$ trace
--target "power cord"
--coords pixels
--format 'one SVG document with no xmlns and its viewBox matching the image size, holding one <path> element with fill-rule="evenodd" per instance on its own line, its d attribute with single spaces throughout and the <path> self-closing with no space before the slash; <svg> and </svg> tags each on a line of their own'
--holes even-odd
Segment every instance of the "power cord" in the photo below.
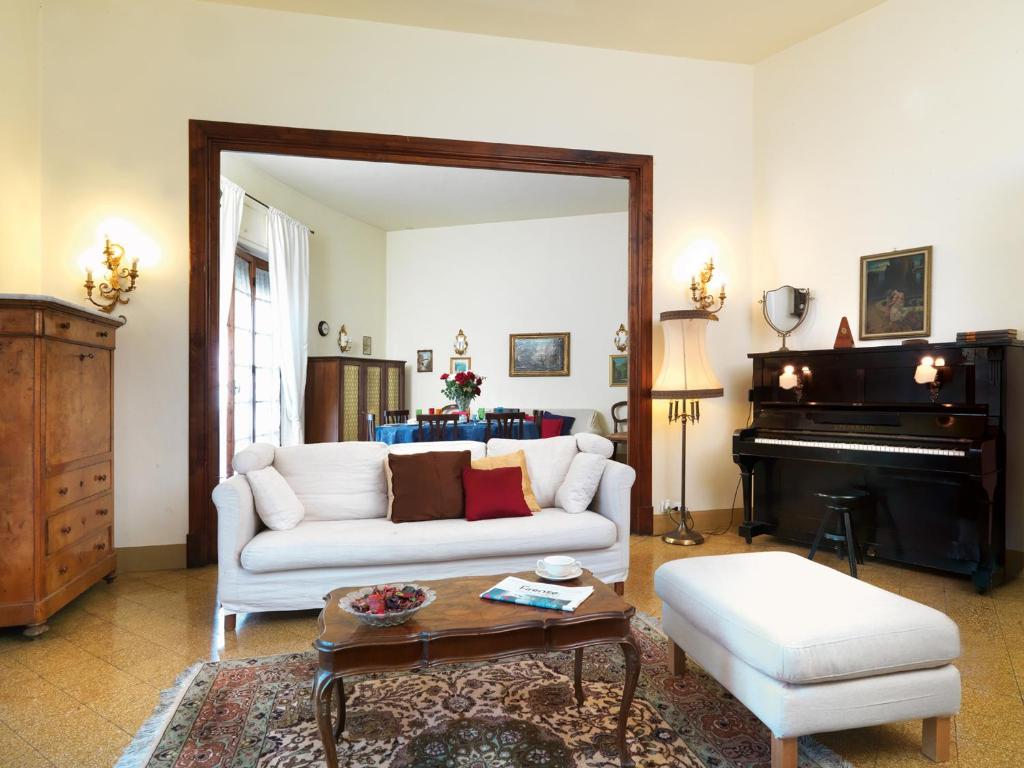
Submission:
<svg viewBox="0 0 1024 768">
<path fill-rule="evenodd" d="M 731 529 L 734 522 L 736 507 L 736 502 L 742 481 L 742 477 L 737 480 L 730 508 L 730 520 L 726 527 L 720 530 L 701 532 L 705 535 L 710 536 L 717 536 L 727 534 Z M 745 428 L 749 427 L 752 421 L 752 415 L 753 403 L 749 403 L 748 416 Z M 692 527 L 692 516 L 687 509 L 686 515 Z"/>
</svg>

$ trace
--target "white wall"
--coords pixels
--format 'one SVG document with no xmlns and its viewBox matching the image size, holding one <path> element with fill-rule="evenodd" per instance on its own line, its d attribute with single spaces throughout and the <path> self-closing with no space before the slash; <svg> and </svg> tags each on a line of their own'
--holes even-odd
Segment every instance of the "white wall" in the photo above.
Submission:
<svg viewBox="0 0 1024 768">
<path fill-rule="evenodd" d="M 188 225 L 187 119 L 195 118 L 646 153 L 654 156 L 654 312 L 685 306 L 683 288 L 690 271 L 672 269 L 690 240 L 711 234 L 719 243 L 737 309 L 751 302 L 740 276 L 747 274 L 751 215 L 752 70 L 745 66 L 461 34 L 235 7 L 189 0 L 48 0 L 43 9 L 40 46 L 44 289 L 77 301 L 82 293 L 74 255 L 95 244 L 97 223 L 112 214 L 130 220 L 151 238 L 160 257 L 142 274 L 118 340 L 116 422 L 118 546 L 183 543 L 187 529 Z M 731 432 L 745 412 L 749 324 L 744 312 L 726 310 L 714 333 L 713 360 L 731 398 L 705 404 L 703 422 L 690 432 L 690 500 L 697 509 L 728 505 L 736 475 L 730 456 Z M 678 429 L 666 426 L 664 405 L 656 403 L 654 422 L 654 498 L 678 488 Z M 660 360 L 660 333 L 656 333 L 656 360 Z"/>
<path fill-rule="evenodd" d="M 439 375 L 448 371 L 454 336 L 460 327 L 467 333 L 474 372 L 485 377 L 482 394 L 473 407 L 595 408 L 610 426 L 610 404 L 626 398 L 626 388 L 608 386 L 608 355 L 615 352 L 611 339 L 619 324 L 627 321 L 628 214 L 604 214 L 388 232 L 387 238 L 388 358 L 409 360 L 409 404 L 412 409 L 444 405 Z M 508 377 L 508 334 L 570 331 L 570 377 Z M 416 349 L 434 349 L 434 372 L 415 372 Z M 453 290 L 440 289 L 448 283 Z"/>
<path fill-rule="evenodd" d="M 378 355 L 386 345 L 385 268 L 385 232 L 322 204 L 258 169 L 237 153 L 222 153 L 222 173 L 261 201 L 283 211 L 312 229 L 315 233 L 310 239 L 309 356 L 338 356 L 337 333 L 343 322 L 354 341 L 351 350 L 343 356 L 361 356 L 361 336 L 372 335 Z M 326 337 L 320 337 L 316 327 L 321 319 L 330 324 L 330 331 Z"/>
<path fill-rule="evenodd" d="M 892 0 L 778 55 L 755 67 L 755 174 L 756 212 L 753 293 L 785 283 L 811 288 L 813 298 L 808 322 L 793 336 L 790 346 L 804 349 L 831 346 L 843 314 L 857 333 L 859 256 L 891 250 L 934 244 L 932 340 L 951 341 L 958 330 L 1018 327 L 1023 325 L 1018 296 L 1024 277 L 1024 98 L 1024 4 L 1016 0 Z M 757 348 L 769 350 L 777 345 L 752 304 Z"/>
</svg>

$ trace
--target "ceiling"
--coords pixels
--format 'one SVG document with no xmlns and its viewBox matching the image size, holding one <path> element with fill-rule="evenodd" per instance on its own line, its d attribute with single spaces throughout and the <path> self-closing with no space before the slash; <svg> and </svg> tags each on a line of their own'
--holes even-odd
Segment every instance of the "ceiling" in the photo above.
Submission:
<svg viewBox="0 0 1024 768">
<path fill-rule="evenodd" d="M 210 0 L 222 3 L 497 36 L 603 48 L 752 64 L 822 32 L 880 4 L 882 0 L 418 0 Z"/>
<path fill-rule="evenodd" d="M 559 217 L 625 211 L 628 203 L 628 183 L 623 179 L 616 179 L 357 161 L 247 153 L 232 153 L 261 171 L 303 194 L 333 209 L 386 231 Z"/>
</svg>

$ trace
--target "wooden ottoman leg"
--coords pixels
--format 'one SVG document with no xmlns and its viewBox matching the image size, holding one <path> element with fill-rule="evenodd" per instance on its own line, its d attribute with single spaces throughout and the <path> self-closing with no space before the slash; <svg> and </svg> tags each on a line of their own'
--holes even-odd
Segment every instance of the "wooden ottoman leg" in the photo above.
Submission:
<svg viewBox="0 0 1024 768">
<path fill-rule="evenodd" d="M 236 627 L 236 614 L 232 613 L 225 613 L 223 619 L 223 624 L 225 633 L 235 631 Z"/>
<path fill-rule="evenodd" d="M 947 762 L 950 758 L 950 746 L 952 717 L 942 717 L 928 718 L 923 721 L 923 727 L 922 752 L 934 762 Z"/>
<path fill-rule="evenodd" d="M 771 768 L 797 768 L 798 762 L 798 741 L 796 737 L 786 738 L 779 738 L 773 735 L 771 737 Z"/>
<path fill-rule="evenodd" d="M 685 651 L 678 646 L 673 640 L 668 639 L 668 644 L 667 653 L 669 670 L 671 675 L 681 675 L 685 670 L 686 656 Z"/>
</svg>

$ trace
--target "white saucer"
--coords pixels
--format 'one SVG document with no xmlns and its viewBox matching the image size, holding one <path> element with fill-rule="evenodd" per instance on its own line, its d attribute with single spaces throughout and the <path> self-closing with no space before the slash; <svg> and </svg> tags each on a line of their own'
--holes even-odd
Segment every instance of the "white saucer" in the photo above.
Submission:
<svg viewBox="0 0 1024 768">
<path fill-rule="evenodd" d="M 581 576 L 584 570 L 580 567 L 577 567 L 575 571 L 568 575 L 558 577 L 550 575 L 539 569 L 535 569 L 536 575 L 544 580 L 556 582 L 572 580 Z"/>
</svg>

